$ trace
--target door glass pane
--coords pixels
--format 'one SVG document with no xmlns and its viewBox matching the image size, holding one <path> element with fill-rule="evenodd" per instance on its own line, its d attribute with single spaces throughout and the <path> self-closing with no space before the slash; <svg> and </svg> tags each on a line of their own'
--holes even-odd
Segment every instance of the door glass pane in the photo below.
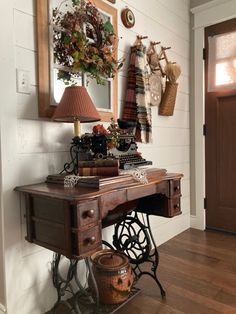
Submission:
<svg viewBox="0 0 236 314">
<path fill-rule="evenodd" d="M 214 36 L 208 38 L 209 45 L 208 66 L 208 91 L 220 91 L 232 89 L 236 89 L 236 32 L 232 32 L 230 33 L 222 34 Z"/>
</svg>

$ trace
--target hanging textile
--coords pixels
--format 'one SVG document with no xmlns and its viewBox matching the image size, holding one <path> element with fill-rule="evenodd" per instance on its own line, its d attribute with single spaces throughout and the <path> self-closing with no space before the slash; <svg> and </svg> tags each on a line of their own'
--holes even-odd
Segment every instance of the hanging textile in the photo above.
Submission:
<svg viewBox="0 0 236 314">
<path fill-rule="evenodd" d="M 125 102 L 123 110 L 122 119 L 128 121 L 137 121 L 137 114 L 136 93 L 136 83 L 135 66 L 136 50 L 136 46 L 132 47 L 131 48 L 130 57 L 128 69 L 127 84 L 127 88 L 126 93 Z"/>
<path fill-rule="evenodd" d="M 162 72 L 160 68 L 159 58 L 155 48 L 153 44 L 151 42 L 150 45 L 147 51 L 147 58 L 149 66 L 150 66 L 151 72 L 149 79 L 150 89 L 150 102 L 151 106 L 157 106 L 160 104 L 163 92 L 162 76 Z"/>
<path fill-rule="evenodd" d="M 149 82 L 150 86 L 150 102 L 151 106 L 159 106 L 160 103 L 162 98 L 163 93 L 162 80 L 162 76 L 160 72 L 155 72 L 150 74 Z"/>
<path fill-rule="evenodd" d="M 130 61 L 128 69 L 128 79 L 126 95 L 122 118 L 124 120 L 137 122 L 135 133 L 136 142 L 149 143 L 152 141 L 151 118 L 150 98 L 149 77 L 149 69 L 147 65 L 146 48 L 142 43 L 131 48 Z"/>
<path fill-rule="evenodd" d="M 151 118 L 150 97 L 149 74 L 149 70 L 147 62 L 146 53 L 146 47 L 142 44 L 136 47 L 135 69 L 136 75 L 136 92 L 137 114 L 136 140 L 144 143 L 148 143 L 152 141 L 151 134 Z"/>
</svg>

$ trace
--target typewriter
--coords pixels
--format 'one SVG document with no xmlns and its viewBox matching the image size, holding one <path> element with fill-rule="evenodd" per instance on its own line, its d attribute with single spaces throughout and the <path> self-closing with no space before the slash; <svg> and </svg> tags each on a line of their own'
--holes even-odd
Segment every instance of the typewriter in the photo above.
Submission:
<svg viewBox="0 0 236 314">
<path fill-rule="evenodd" d="M 108 151 L 108 155 L 114 158 L 114 157 L 119 159 L 120 164 L 120 168 L 126 170 L 146 165 L 151 165 L 153 161 L 148 161 L 142 157 L 140 152 L 137 151 L 137 147 L 138 148 L 133 135 L 120 135 L 119 138 L 119 146 L 115 148 L 113 148 Z"/>
</svg>

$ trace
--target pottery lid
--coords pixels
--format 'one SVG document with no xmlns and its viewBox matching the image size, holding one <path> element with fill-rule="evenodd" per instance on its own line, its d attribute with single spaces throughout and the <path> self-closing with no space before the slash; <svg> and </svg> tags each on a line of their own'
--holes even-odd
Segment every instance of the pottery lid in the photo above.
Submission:
<svg viewBox="0 0 236 314">
<path fill-rule="evenodd" d="M 102 250 L 97 252 L 91 256 L 91 259 L 94 265 L 99 268 L 108 271 L 115 271 L 127 266 L 129 263 L 127 256 L 126 256 L 120 252 L 108 249 L 106 250 Z"/>
</svg>

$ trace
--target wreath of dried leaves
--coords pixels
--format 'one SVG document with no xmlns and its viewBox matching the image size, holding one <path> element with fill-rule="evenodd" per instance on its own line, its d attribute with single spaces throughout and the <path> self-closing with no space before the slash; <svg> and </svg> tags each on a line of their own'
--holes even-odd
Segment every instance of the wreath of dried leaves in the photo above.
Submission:
<svg viewBox="0 0 236 314">
<path fill-rule="evenodd" d="M 87 72 L 93 78 L 95 78 L 98 84 L 103 84 L 105 79 L 114 77 L 114 76 L 118 69 L 122 67 L 123 63 L 114 58 L 114 53 L 117 43 L 116 34 L 114 33 L 114 29 L 110 21 L 104 22 L 100 13 L 96 7 L 89 1 L 81 0 L 72 0 L 72 11 L 60 12 L 60 6 L 53 11 L 53 32 L 54 54 L 54 62 L 64 68 L 58 71 L 58 78 L 62 80 L 67 84 L 82 74 Z"/>
</svg>

